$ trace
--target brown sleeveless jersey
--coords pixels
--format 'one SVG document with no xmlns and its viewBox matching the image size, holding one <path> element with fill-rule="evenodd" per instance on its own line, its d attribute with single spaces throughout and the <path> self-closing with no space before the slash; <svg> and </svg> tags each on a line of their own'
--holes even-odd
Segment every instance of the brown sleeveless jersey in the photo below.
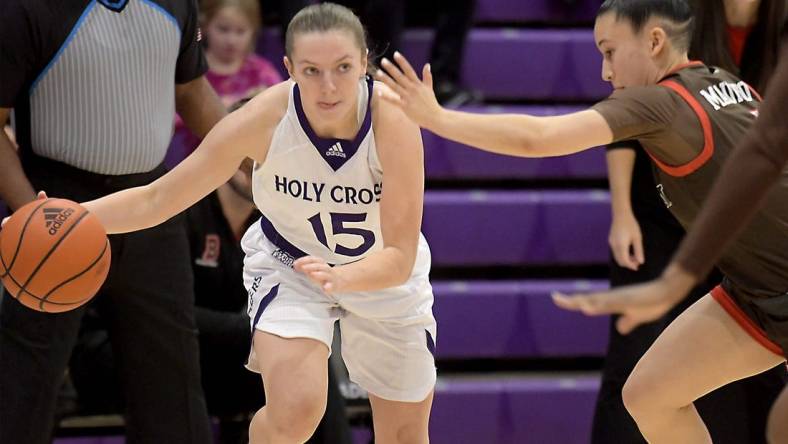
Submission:
<svg viewBox="0 0 788 444">
<path fill-rule="evenodd" d="M 738 78 L 723 70 L 706 66 L 699 62 L 691 62 L 668 75 L 657 85 L 616 90 L 609 98 L 592 107 L 606 119 L 614 135 L 614 140 L 638 139 L 654 161 L 658 190 L 672 213 L 686 229 L 692 224 L 711 189 L 724 161 L 756 119 L 760 98 L 755 91 Z M 788 292 L 788 174 L 788 170 L 783 170 L 779 183 L 770 193 L 765 204 L 753 220 L 721 258 L 718 266 L 731 282 L 754 298 L 774 296 Z"/>
</svg>

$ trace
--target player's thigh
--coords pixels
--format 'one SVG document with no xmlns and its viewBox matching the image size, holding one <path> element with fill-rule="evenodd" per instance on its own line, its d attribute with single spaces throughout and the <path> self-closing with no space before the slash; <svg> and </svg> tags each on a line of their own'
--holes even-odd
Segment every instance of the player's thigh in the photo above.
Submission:
<svg viewBox="0 0 788 444">
<path fill-rule="evenodd" d="M 436 376 L 434 355 L 436 330 L 435 320 L 430 313 L 420 315 L 405 322 L 380 321 L 363 318 L 352 313 L 348 313 L 340 319 L 340 327 L 342 338 L 342 355 L 348 370 L 350 379 L 371 394 L 384 399 L 407 402 L 419 402 L 425 399 L 435 386 Z"/>
<path fill-rule="evenodd" d="M 271 407 L 268 414 L 275 416 L 279 414 L 286 416 L 296 412 L 324 410 L 326 401 L 329 348 L 322 342 L 309 338 L 285 338 L 259 330 L 254 332 L 253 345 L 266 393 L 266 405 Z"/>
<path fill-rule="evenodd" d="M 767 436 L 769 443 L 774 444 L 788 442 L 788 389 L 783 389 L 783 390 L 773 405 L 768 419 L 767 428 Z"/>
<path fill-rule="evenodd" d="M 768 350 L 745 331 L 711 296 L 707 295 L 694 304 L 669 325 L 637 364 L 625 388 L 625 395 L 650 393 L 649 397 L 656 403 L 666 403 L 679 407 L 692 403 L 701 396 L 733 381 L 761 373 L 783 362 L 784 358 Z"/>
</svg>

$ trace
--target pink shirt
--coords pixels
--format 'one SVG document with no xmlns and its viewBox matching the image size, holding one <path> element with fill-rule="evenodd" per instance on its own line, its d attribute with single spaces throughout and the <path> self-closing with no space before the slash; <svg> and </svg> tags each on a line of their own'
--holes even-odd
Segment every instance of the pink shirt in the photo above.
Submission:
<svg viewBox="0 0 788 444">
<path fill-rule="evenodd" d="M 210 70 L 206 72 L 205 77 L 215 90 L 224 104 L 228 107 L 239 100 L 253 95 L 266 88 L 283 81 L 279 71 L 267 60 L 255 54 L 250 54 L 246 59 L 239 70 L 234 74 L 226 75 L 217 74 Z M 165 162 L 169 168 L 173 167 L 192 152 L 199 144 L 201 140 L 188 129 L 180 117 L 176 116 L 174 133 Z"/>
</svg>

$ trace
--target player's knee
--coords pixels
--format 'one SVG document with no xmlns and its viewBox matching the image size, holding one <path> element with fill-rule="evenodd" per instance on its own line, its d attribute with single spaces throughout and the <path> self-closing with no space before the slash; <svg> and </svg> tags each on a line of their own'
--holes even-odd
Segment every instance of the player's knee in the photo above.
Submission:
<svg viewBox="0 0 788 444">
<path fill-rule="evenodd" d="M 428 442 L 428 435 L 427 426 L 420 421 L 401 425 L 397 428 L 395 436 L 397 444 L 424 444 Z"/>
<path fill-rule="evenodd" d="M 661 416 L 664 412 L 682 409 L 692 404 L 691 393 L 680 393 L 665 385 L 661 372 L 647 370 L 640 370 L 636 368 L 628 378 L 622 390 L 622 400 L 628 412 L 639 424 L 644 420 Z"/>
<path fill-rule="evenodd" d="M 649 378 L 634 371 L 629 377 L 623 387 L 622 392 L 622 400 L 627 410 L 632 417 L 637 420 L 647 415 L 654 405 L 654 401 L 653 396 L 655 392 L 656 383 Z"/>
<path fill-rule="evenodd" d="M 269 405 L 274 413 L 271 417 L 273 421 L 271 425 L 274 429 L 275 434 L 290 441 L 303 442 L 312 436 L 325 412 L 326 402 L 325 396 L 317 393 L 296 391 L 288 396 L 276 405 Z"/>
</svg>

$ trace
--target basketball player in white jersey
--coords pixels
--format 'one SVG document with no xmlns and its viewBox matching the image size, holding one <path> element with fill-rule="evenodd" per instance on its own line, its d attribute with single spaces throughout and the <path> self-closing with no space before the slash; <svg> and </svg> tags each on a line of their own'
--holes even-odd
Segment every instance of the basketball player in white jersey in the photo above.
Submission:
<svg viewBox="0 0 788 444">
<path fill-rule="evenodd" d="M 291 79 L 268 89 L 219 123 L 195 152 L 167 175 L 147 186 L 126 190 L 85 204 L 101 221 L 109 233 L 129 232 L 156 225 L 179 213 L 228 180 L 245 157 L 254 158 L 253 194 L 263 218 L 249 229 L 241 242 L 246 253 L 244 277 L 249 293 L 249 312 L 255 334 L 247 367 L 262 374 L 268 404 L 254 416 L 250 429 L 251 443 L 293 443 L 308 440 L 322 417 L 326 402 L 327 366 L 334 321 L 341 321 L 343 355 L 352 379 L 369 391 L 377 443 L 426 443 L 428 421 L 436 375 L 433 354 L 436 328 L 431 309 L 433 298 L 428 278 L 431 254 L 420 232 L 423 198 L 423 151 L 419 129 L 398 109 L 372 93 L 387 86 L 368 80 L 364 31 L 357 17 L 344 7 L 325 3 L 305 8 L 293 18 L 287 30 L 285 63 Z"/>
</svg>

